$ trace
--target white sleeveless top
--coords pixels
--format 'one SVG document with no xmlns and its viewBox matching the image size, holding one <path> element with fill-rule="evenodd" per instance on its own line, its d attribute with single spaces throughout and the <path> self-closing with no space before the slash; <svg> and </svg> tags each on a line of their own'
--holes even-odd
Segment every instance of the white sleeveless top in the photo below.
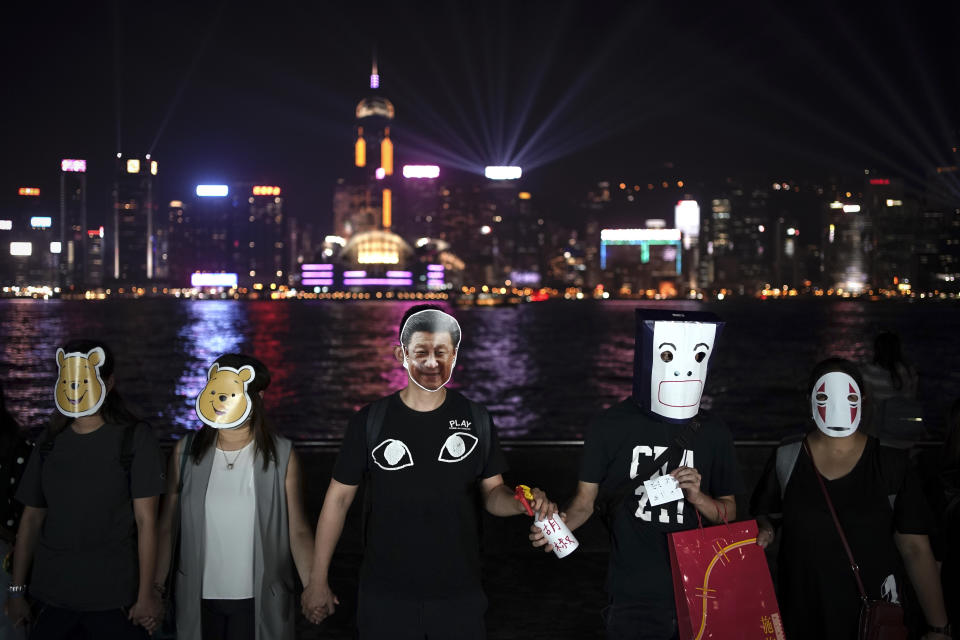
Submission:
<svg viewBox="0 0 960 640">
<path fill-rule="evenodd" d="M 256 515 L 256 505 L 254 485 L 254 444 L 252 440 L 244 448 L 237 451 L 225 451 L 216 449 L 205 498 L 205 528 L 202 597 L 206 599 L 244 599 L 254 597 L 254 531 Z M 228 462 L 233 464 L 232 468 L 228 470 Z"/>
</svg>

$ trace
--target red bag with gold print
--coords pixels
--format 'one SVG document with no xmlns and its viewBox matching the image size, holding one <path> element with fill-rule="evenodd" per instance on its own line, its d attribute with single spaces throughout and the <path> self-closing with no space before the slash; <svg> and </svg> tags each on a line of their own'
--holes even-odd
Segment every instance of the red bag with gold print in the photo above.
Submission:
<svg viewBox="0 0 960 640">
<path fill-rule="evenodd" d="M 669 550 L 678 620 L 680 640 L 784 640 L 785 636 L 764 550 L 756 544 L 757 521 L 749 520 L 669 534 Z"/>
</svg>

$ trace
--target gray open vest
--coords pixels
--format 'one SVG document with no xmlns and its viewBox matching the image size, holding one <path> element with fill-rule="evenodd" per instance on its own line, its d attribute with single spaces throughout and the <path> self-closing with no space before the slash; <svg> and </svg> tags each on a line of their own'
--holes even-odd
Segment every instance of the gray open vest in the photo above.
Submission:
<svg viewBox="0 0 960 640">
<path fill-rule="evenodd" d="M 254 531 L 254 580 L 256 640 L 293 640 L 295 633 L 294 583 L 293 563 L 289 544 L 288 517 L 285 486 L 286 471 L 291 451 L 291 441 L 274 435 L 278 460 L 264 471 L 261 457 L 258 453 L 254 460 L 254 482 L 257 515 Z M 201 640 L 201 608 L 205 528 L 205 497 L 216 449 L 211 446 L 197 466 L 190 457 L 183 468 L 183 485 L 180 497 L 180 557 L 176 587 L 177 640 Z"/>
</svg>

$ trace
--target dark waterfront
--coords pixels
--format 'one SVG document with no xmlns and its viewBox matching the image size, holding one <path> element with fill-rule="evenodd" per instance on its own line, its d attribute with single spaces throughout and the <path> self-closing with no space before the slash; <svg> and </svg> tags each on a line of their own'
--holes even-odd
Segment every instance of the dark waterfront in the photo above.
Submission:
<svg viewBox="0 0 960 640">
<path fill-rule="evenodd" d="M 118 387 L 136 410 L 149 419 L 164 437 L 198 424 L 193 411 L 194 397 L 203 385 L 208 364 L 222 352 L 245 351 L 264 361 L 274 374 L 266 404 L 278 429 L 294 439 L 339 439 L 350 414 L 366 403 L 403 385 L 404 372 L 391 357 L 399 320 L 409 302 L 377 303 L 191 301 L 151 299 L 90 302 L 18 300 L 0 300 L 1 375 L 11 410 L 25 426 L 40 427 L 52 407 L 51 390 L 56 369 L 53 355 L 57 345 L 68 337 L 94 336 L 106 339 L 118 356 Z M 791 300 L 772 302 L 736 300 L 706 304 L 680 300 L 656 305 L 713 310 L 727 322 L 712 360 L 703 406 L 722 416 L 738 439 L 774 439 L 799 428 L 808 412 L 801 391 L 811 366 L 822 357 L 837 355 L 860 361 L 870 358 L 873 338 L 881 328 L 900 332 L 906 357 L 918 370 L 926 420 L 935 434 L 942 428 L 944 411 L 960 389 L 960 342 L 956 338 L 960 309 L 954 302 L 870 302 L 854 300 Z M 504 439 L 579 439 L 592 416 L 631 392 L 634 302 L 553 302 L 510 307 L 454 309 L 463 329 L 463 342 L 451 385 L 490 407 Z"/>
</svg>

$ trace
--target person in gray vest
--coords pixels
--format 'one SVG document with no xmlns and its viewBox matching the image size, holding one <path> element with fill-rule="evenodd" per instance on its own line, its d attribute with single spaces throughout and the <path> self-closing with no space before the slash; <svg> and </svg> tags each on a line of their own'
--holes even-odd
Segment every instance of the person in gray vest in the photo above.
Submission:
<svg viewBox="0 0 960 640">
<path fill-rule="evenodd" d="M 328 569 L 350 505 L 364 476 L 369 500 L 365 513 L 365 545 L 360 577 L 357 619 L 361 639 L 467 640 L 485 638 L 486 597 L 481 588 L 478 525 L 478 500 L 491 515 L 505 517 L 524 513 L 524 508 L 502 481 L 507 466 L 487 410 L 447 387 L 457 358 L 461 334 L 457 320 L 437 307 L 420 305 L 409 308 L 400 323 L 399 342 L 393 349 L 397 363 L 406 369 L 408 381 L 403 389 L 359 410 L 349 422 L 318 521 L 315 561 L 309 584 L 301 599 L 305 616 L 316 623 L 333 613 L 339 601 L 328 585 Z M 552 516 L 557 508 L 536 488 L 532 508 Z"/>
<path fill-rule="evenodd" d="M 197 415 L 205 425 L 180 440 L 170 458 L 166 493 L 160 516 L 157 591 L 164 591 L 178 524 L 180 539 L 179 563 L 176 569 L 176 623 L 178 639 L 291 640 L 295 635 L 294 568 L 306 585 L 313 557 L 313 534 L 303 512 L 300 484 L 301 466 L 289 440 L 274 433 L 264 412 L 263 396 L 271 377 L 266 365 L 249 356 L 228 354 L 217 359 L 208 371 L 206 384 L 195 401 Z"/>
<path fill-rule="evenodd" d="M 864 421 L 864 384 L 858 368 L 847 360 L 832 357 L 816 365 L 806 387 L 813 426 L 805 436 L 786 441 L 772 455 L 752 496 L 751 509 L 758 521 L 757 543 L 764 548 L 775 540 L 775 525 L 779 525 L 778 596 L 787 637 L 841 640 L 857 637 L 862 597 L 903 604 L 907 577 L 911 582 L 927 622 L 925 640 L 940 640 L 951 637 L 936 565 L 928 537 L 932 519 L 918 476 L 909 465 L 907 451 L 887 446 L 859 430 Z"/>
</svg>

